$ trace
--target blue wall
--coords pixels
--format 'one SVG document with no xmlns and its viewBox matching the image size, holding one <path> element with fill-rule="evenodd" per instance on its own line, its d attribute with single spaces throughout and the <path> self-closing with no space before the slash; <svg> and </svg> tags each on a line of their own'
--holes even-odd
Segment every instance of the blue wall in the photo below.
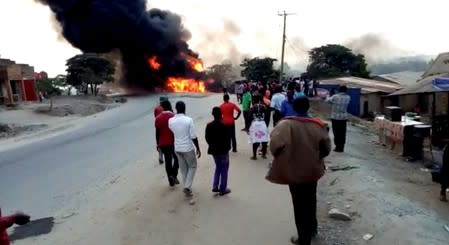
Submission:
<svg viewBox="0 0 449 245">
<path fill-rule="evenodd" d="M 360 107 L 361 89 L 359 88 L 348 88 L 348 94 L 350 95 L 351 99 L 350 103 L 348 107 L 348 112 L 353 115 L 356 116 L 360 116 Z M 319 87 L 323 89 L 330 91 L 334 88 L 337 93 L 338 91 L 339 85 L 330 85 L 320 84 Z"/>
</svg>

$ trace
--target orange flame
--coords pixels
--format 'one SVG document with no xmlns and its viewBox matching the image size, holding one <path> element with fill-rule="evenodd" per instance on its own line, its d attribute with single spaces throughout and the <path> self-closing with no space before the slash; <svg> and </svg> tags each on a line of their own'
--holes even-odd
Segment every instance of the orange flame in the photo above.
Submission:
<svg viewBox="0 0 449 245">
<path fill-rule="evenodd" d="M 159 70 L 161 66 L 161 64 L 157 61 L 157 57 L 155 56 L 151 57 L 149 60 L 148 58 L 148 62 L 151 68 L 155 70 Z"/>
<path fill-rule="evenodd" d="M 169 91 L 174 92 L 186 92 L 205 93 L 206 89 L 204 81 L 192 79 L 179 77 L 169 77 L 167 80 L 167 87 Z M 186 59 L 192 69 L 198 72 L 204 72 L 203 64 L 201 60 L 190 56 L 185 54 L 182 54 Z M 154 70 L 158 70 L 162 67 L 156 56 L 153 56 L 147 60 L 150 67 Z"/>
<path fill-rule="evenodd" d="M 167 82 L 167 86 L 170 91 L 175 92 L 190 92 L 203 93 L 206 91 L 204 82 L 193 79 L 171 77 L 170 77 L 169 77 Z"/>
<path fill-rule="evenodd" d="M 196 58 L 186 55 L 184 55 L 187 60 L 192 68 L 196 71 L 199 72 L 203 72 L 204 70 L 203 64 L 202 61 Z"/>
<path fill-rule="evenodd" d="M 200 72 L 203 72 L 204 70 L 203 64 L 201 63 L 197 63 L 196 64 L 195 63 L 193 67 L 196 71 Z"/>
</svg>

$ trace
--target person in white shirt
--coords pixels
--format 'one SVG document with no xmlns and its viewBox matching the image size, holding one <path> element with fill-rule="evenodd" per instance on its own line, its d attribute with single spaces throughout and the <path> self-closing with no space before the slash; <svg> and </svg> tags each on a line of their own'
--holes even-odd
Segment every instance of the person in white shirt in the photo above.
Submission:
<svg viewBox="0 0 449 245">
<path fill-rule="evenodd" d="M 274 111 L 273 118 L 273 126 L 274 128 L 277 124 L 282 118 L 283 117 L 281 111 L 282 103 L 286 100 L 286 96 L 282 93 L 282 87 L 279 85 L 277 85 L 274 91 L 274 94 L 271 100 L 271 104 L 270 106 L 273 111 Z"/>
<path fill-rule="evenodd" d="M 175 151 L 178 158 L 180 169 L 183 176 L 184 189 L 184 193 L 188 196 L 192 196 L 192 186 L 197 167 L 197 161 L 196 157 L 201 158 L 201 153 L 198 141 L 195 130 L 193 119 L 185 115 L 186 107 L 185 103 L 182 101 L 178 101 L 176 104 L 176 108 L 177 114 L 169 120 L 169 129 L 173 132 L 175 141 Z M 195 147 L 196 149 L 196 156 L 195 153 Z"/>
</svg>

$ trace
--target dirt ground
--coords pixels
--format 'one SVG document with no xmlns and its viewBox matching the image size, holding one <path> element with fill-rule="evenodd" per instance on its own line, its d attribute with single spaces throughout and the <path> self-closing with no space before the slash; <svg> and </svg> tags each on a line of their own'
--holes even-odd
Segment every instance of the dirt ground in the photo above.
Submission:
<svg viewBox="0 0 449 245">
<path fill-rule="evenodd" d="M 46 114 L 52 116 L 56 116 L 63 117 L 71 115 L 86 116 L 94 114 L 118 106 L 115 102 L 120 102 L 120 100 L 116 100 L 103 96 L 62 96 L 53 98 L 53 102 L 54 104 L 52 110 L 49 110 L 50 108 L 49 100 L 46 101 L 45 105 L 37 107 L 35 112 Z"/>
<path fill-rule="evenodd" d="M 152 153 L 136 163 L 132 163 L 81 193 L 77 193 L 78 201 L 55 216 L 57 225 L 50 235 L 19 241 L 15 244 L 70 244 L 195 245 L 239 245 L 256 244 L 260 245 L 289 244 L 289 238 L 295 231 L 291 199 L 287 186 L 273 185 L 264 179 L 270 160 L 251 161 L 248 140 L 244 133 L 238 132 L 239 152 L 231 154 L 229 185 L 233 192 L 227 197 L 215 197 L 211 192 L 211 180 L 214 167 L 211 157 L 207 156 L 202 131 L 209 118 L 202 118 L 195 121 L 204 155 L 200 160 L 194 185 L 195 205 L 190 205 L 179 188 L 168 187 L 163 166 L 157 163 L 156 154 Z M 449 223 L 449 204 L 438 201 L 439 186 L 431 182 L 430 174 L 421 170 L 421 163 L 408 163 L 376 143 L 377 137 L 367 129 L 349 126 L 347 152 L 342 154 L 333 153 L 326 160 L 327 165 L 335 167 L 348 166 L 357 168 L 345 171 L 328 172 L 319 183 L 318 211 L 319 223 L 319 234 L 312 244 L 321 245 L 346 244 L 417 244 L 449 244 L 449 234 L 442 226 Z M 328 218 L 327 213 L 332 207 L 351 214 L 352 221 L 339 221 Z M 374 235 L 373 240 L 365 241 L 362 237 L 368 233 Z"/>
<path fill-rule="evenodd" d="M 91 96 L 61 96 L 53 98 L 53 107 L 50 111 L 50 100 L 46 100 L 41 103 L 28 103 L 22 104 L 14 108 L 0 108 L 0 139 L 7 139 L 19 136 L 35 133 L 39 131 L 57 128 L 75 119 L 91 115 L 118 106 L 122 101 L 100 96 L 95 97 Z"/>
</svg>

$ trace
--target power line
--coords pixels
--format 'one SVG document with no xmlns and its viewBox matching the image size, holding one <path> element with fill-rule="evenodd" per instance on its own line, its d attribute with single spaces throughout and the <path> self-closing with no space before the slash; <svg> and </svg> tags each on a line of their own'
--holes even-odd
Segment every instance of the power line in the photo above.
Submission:
<svg viewBox="0 0 449 245">
<path fill-rule="evenodd" d="M 297 46 L 293 44 L 295 43 L 290 43 L 293 45 L 301 51 L 305 53 L 308 53 L 310 51 L 308 50 L 307 50 L 301 47 L 302 46 L 297 47 Z M 286 37 L 287 42 L 290 42 L 290 40 Z"/>
<path fill-rule="evenodd" d="M 293 46 L 291 42 L 287 39 L 287 43 L 288 43 L 290 47 L 294 52 L 297 57 L 300 58 L 299 56 L 301 55 L 298 55 L 302 52 L 300 52 Z"/>
<path fill-rule="evenodd" d="M 301 50 L 300 51 L 299 53 L 302 55 L 299 56 L 304 56 L 301 54 L 304 53 L 306 54 L 305 57 L 298 57 L 299 59 L 303 58 L 306 62 L 309 62 L 309 50 L 307 50 L 303 48 L 300 45 L 299 49 L 296 45 L 293 44 L 295 43 L 290 42 L 290 40 L 288 38 L 286 39 L 289 44 L 293 50 L 299 51 L 297 49 Z M 302 53 L 301 52 L 302 50 Z"/>
</svg>

